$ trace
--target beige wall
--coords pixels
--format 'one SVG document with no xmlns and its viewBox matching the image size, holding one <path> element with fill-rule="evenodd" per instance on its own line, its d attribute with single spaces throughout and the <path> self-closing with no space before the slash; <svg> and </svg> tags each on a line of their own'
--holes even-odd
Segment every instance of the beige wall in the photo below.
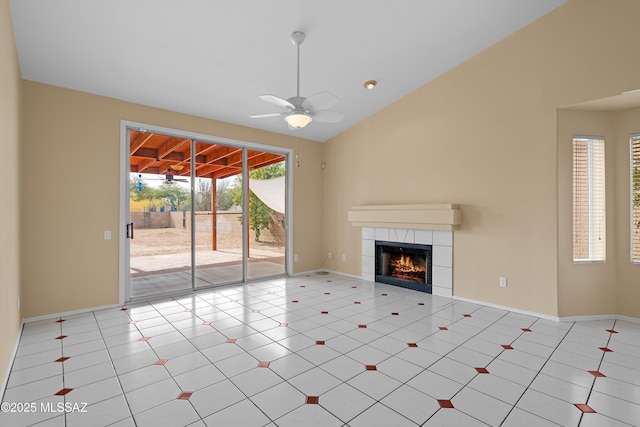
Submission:
<svg viewBox="0 0 640 427">
<path fill-rule="evenodd" d="M 617 312 L 617 286 L 616 271 L 618 254 L 618 237 L 614 231 L 617 225 L 616 216 L 616 209 L 619 205 L 616 190 L 618 184 L 615 178 L 615 171 L 620 169 L 619 161 L 616 157 L 615 130 L 612 123 L 612 115 L 604 112 L 558 110 L 558 197 L 559 253 L 558 257 L 559 303 L 561 316 L 612 314 Z M 573 263 L 572 217 L 573 213 L 572 184 L 573 175 L 572 164 L 573 155 L 572 148 L 574 135 L 600 136 L 605 138 L 605 174 L 607 223 L 606 244 L 606 262 Z M 628 197 L 626 197 L 628 210 Z"/>
<path fill-rule="evenodd" d="M 20 223 L 19 218 L 19 166 L 20 114 L 20 73 L 15 44 L 8 0 L 0 0 L 0 149 L 3 155 L 2 167 L 0 167 L 0 196 L 2 216 L 0 223 L 0 246 L 1 250 L 0 263 L 0 378 L 4 378 L 11 361 L 12 353 L 16 343 L 21 322 L 21 314 L 18 304 L 20 288 L 19 255 L 20 251 L 19 236 Z"/>
<path fill-rule="evenodd" d="M 294 253 L 299 254 L 299 261 L 294 264 L 294 271 L 306 271 L 317 267 L 321 261 L 320 242 L 322 238 L 321 219 L 321 144 L 314 142 L 134 104 L 71 90 L 25 81 L 23 85 L 24 121 L 22 183 L 23 187 L 22 282 L 24 318 L 118 303 L 119 181 L 120 120 L 124 120 L 274 146 L 292 148 L 303 162 L 293 170 L 294 188 Z M 114 238 L 109 241 L 103 240 L 103 230 L 112 230 Z M 92 215 L 76 215 L 88 206 Z M 46 210 L 48 221 L 42 221 L 42 210 Z"/>
<path fill-rule="evenodd" d="M 615 168 L 608 176 L 614 177 L 616 189 L 615 231 L 617 254 L 616 262 L 617 304 L 619 314 L 634 317 L 640 317 L 640 265 L 630 263 L 630 173 L 630 149 L 629 144 L 630 134 L 640 133 L 640 108 L 613 114 L 612 121 L 615 131 L 614 139 L 615 151 Z"/>
<path fill-rule="evenodd" d="M 618 314 L 640 318 L 640 265 L 633 265 L 630 260 L 630 173 L 629 140 L 631 134 L 640 132 L 640 108 L 626 111 L 602 111 L 558 110 L 558 160 L 559 284 L 560 316 Z M 607 221 L 607 245 L 606 262 L 586 263 L 572 263 L 572 141 L 573 135 L 603 136 L 605 140 L 605 166 Z"/>
<path fill-rule="evenodd" d="M 462 205 L 463 226 L 454 233 L 454 295 L 554 316 L 580 314 L 566 290 L 584 274 L 567 271 L 559 282 L 560 236 L 557 169 L 564 166 L 558 164 L 557 107 L 618 94 L 629 89 L 640 88 L 640 58 L 637 53 L 640 28 L 635 21 L 640 14 L 640 2 L 633 0 L 571 0 L 566 4 L 326 143 L 322 154 L 327 167 L 324 173 L 324 252 L 345 253 L 348 261 L 341 262 L 339 256 L 327 262 L 327 268 L 355 275 L 359 274 L 361 261 L 360 230 L 347 223 L 347 212 L 351 206 L 363 204 L 452 202 Z M 640 316 L 640 306 L 630 303 L 626 315 Z M 603 311 L 615 306 L 615 295 L 603 302 Z M 506 289 L 498 286 L 499 276 L 507 276 L 509 285 Z M 587 299 L 596 300 L 599 290 Z"/>
</svg>

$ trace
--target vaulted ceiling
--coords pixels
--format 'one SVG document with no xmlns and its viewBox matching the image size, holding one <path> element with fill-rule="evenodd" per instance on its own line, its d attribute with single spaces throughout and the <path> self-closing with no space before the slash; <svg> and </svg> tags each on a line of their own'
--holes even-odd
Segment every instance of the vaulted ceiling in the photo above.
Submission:
<svg viewBox="0 0 640 427">
<path fill-rule="evenodd" d="M 11 9 L 22 78 L 146 105 L 319 141 L 326 141 L 554 9 L 568 0 L 325 0 L 319 1 L 283 0 L 192 0 L 186 1 L 164 0 L 11 0 Z M 300 94 L 306 97 L 328 90 L 340 99 L 333 109 L 346 114 L 346 119 L 340 123 L 313 122 L 302 130 L 290 130 L 281 117 L 250 119 L 250 115 L 280 111 L 257 97 L 262 94 L 272 94 L 286 99 L 296 94 L 296 51 L 288 36 L 295 30 L 306 32 L 306 39 L 301 46 Z M 370 79 L 378 80 L 378 86 L 369 92 L 362 84 Z"/>
</svg>

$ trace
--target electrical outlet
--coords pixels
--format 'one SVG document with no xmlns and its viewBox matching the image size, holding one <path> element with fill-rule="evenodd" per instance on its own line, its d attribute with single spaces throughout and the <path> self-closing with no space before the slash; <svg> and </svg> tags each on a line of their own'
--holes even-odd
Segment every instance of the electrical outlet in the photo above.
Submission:
<svg viewBox="0 0 640 427">
<path fill-rule="evenodd" d="M 330 251 L 327 255 L 327 259 L 332 259 L 332 254 Z"/>
<path fill-rule="evenodd" d="M 298 254 L 294 254 L 294 262 L 298 262 L 299 259 Z"/>
<path fill-rule="evenodd" d="M 104 240 L 111 240 L 112 236 L 112 234 L 110 230 L 105 230 L 104 233 Z"/>
<path fill-rule="evenodd" d="M 346 262 L 346 254 L 342 254 L 342 258 L 341 256 L 343 262 Z"/>
<path fill-rule="evenodd" d="M 499 279 L 499 283 L 500 287 L 507 287 L 507 278 L 505 277 L 500 277 Z"/>
</svg>

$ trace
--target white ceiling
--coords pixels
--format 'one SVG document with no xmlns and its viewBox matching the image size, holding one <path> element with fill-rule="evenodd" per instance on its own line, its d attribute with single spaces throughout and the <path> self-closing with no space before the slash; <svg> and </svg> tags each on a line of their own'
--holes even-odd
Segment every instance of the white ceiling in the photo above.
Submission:
<svg viewBox="0 0 640 427">
<path fill-rule="evenodd" d="M 319 141 L 326 141 L 562 4 L 567 0 L 318 0 L 10 0 L 21 72 L 24 79 L 45 83 L 194 115 Z M 302 130 L 290 131 L 282 118 L 250 119 L 249 115 L 279 111 L 257 98 L 261 94 L 272 94 L 285 98 L 296 95 L 296 51 L 288 36 L 296 29 L 308 35 L 301 47 L 301 95 L 307 97 L 317 92 L 330 91 L 341 100 L 331 109 L 345 113 L 347 118 L 340 124 L 313 122 Z M 368 91 L 361 86 L 371 78 L 380 82 L 374 90 Z"/>
</svg>

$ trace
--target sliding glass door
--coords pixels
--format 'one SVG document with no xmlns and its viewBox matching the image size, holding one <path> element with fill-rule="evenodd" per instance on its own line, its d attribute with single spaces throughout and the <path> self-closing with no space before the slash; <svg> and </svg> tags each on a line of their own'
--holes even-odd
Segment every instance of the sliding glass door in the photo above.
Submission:
<svg viewBox="0 0 640 427">
<path fill-rule="evenodd" d="M 126 250 L 129 269 L 128 299 L 139 299 L 287 274 L 287 166 L 287 154 L 244 146 L 173 135 L 137 128 L 127 128 L 129 207 L 126 217 Z"/>
</svg>

